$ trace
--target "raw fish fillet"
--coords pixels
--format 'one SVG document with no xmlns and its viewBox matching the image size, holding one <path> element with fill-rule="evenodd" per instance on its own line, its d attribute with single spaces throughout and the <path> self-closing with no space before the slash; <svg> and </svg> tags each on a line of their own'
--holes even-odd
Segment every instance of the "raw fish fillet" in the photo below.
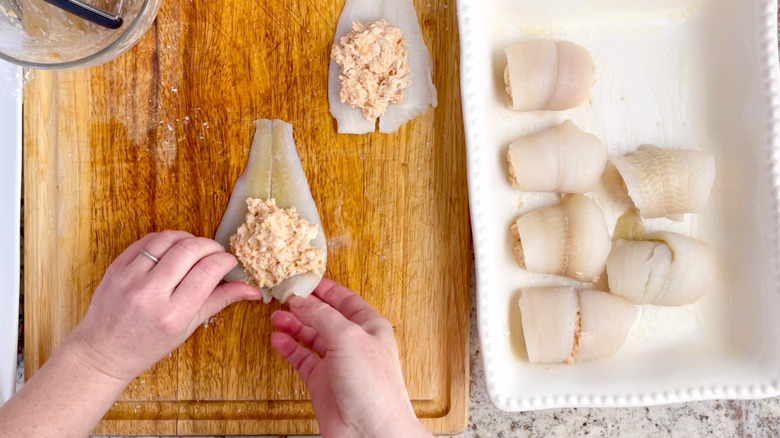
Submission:
<svg viewBox="0 0 780 438">
<path fill-rule="evenodd" d="M 280 208 L 296 207 L 300 217 L 318 226 L 318 236 L 311 242 L 312 246 L 327 251 L 326 240 L 316 205 L 312 197 L 297 151 L 293 137 L 292 125 L 283 121 L 262 119 L 255 121 L 256 129 L 247 165 L 243 173 L 236 182 L 227 207 L 214 239 L 230 250 L 229 239 L 244 222 L 247 211 L 246 199 L 251 198 L 269 199 L 274 198 Z M 307 273 L 294 276 L 285 280 L 271 290 L 262 290 L 265 302 L 270 302 L 273 296 L 283 303 L 290 295 L 308 296 L 320 282 L 323 274 Z M 224 278 L 229 281 L 239 281 L 250 282 L 250 278 L 240 264 Z"/>
<path fill-rule="evenodd" d="M 591 290 L 576 290 L 571 287 L 531 287 L 522 289 L 518 304 L 520 308 L 523 331 L 529 362 L 549 364 L 570 363 L 599 359 L 610 356 L 618 351 L 625 342 L 628 333 L 636 318 L 636 306 L 623 298 L 601 291 Z"/>
<path fill-rule="evenodd" d="M 432 81 L 433 62 L 423 39 L 414 5 L 412 0 L 347 0 L 339 19 L 334 39 L 334 45 L 340 42 L 341 37 L 350 33 L 353 21 L 359 21 L 364 24 L 383 19 L 402 30 L 407 43 L 408 59 L 410 70 L 410 85 L 405 91 L 403 104 L 390 104 L 387 111 L 379 117 L 379 132 L 390 133 L 397 131 L 401 125 L 425 112 L 429 105 L 436 108 L 438 102 L 436 89 Z M 331 114 L 336 119 L 339 133 L 346 134 L 362 134 L 374 132 L 376 128 L 376 121 L 367 121 L 363 116 L 360 108 L 352 108 L 347 104 L 340 101 L 341 83 L 339 79 L 342 68 L 331 58 L 329 70 L 329 85 L 328 94 Z"/>
<path fill-rule="evenodd" d="M 541 208 L 520 216 L 510 228 L 512 239 L 512 250 L 521 267 L 531 272 L 566 276 L 580 281 L 597 282 L 603 272 L 611 247 L 610 237 L 602 211 L 594 201 L 583 195 L 570 195 L 560 204 Z"/>
<path fill-rule="evenodd" d="M 680 234 L 669 232 L 657 232 L 646 235 L 642 241 L 626 240 L 617 240 L 607 262 L 607 273 L 610 291 L 614 294 L 638 304 L 648 304 L 664 306 L 680 306 L 695 303 L 711 290 L 718 268 L 716 253 L 712 247 L 705 242 Z"/>
<path fill-rule="evenodd" d="M 595 70 L 592 56 L 585 48 L 568 41 L 536 40 L 518 43 L 506 48 L 507 64 L 504 77 L 513 110 L 521 111 L 557 111 L 575 108 L 590 99 L 592 86 L 595 82 Z"/>
<path fill-rule="evenodd" d="M 570 119 L 557 126 L 519 139 L 510 144 L 508 154 L 510 181 L 514 186 L 524 191 L 531 192 L 585 193 L 594 190 L 602 175 L 608 158 L 606 149 L 601 140 L 577 127 Z"/>
<path fill-rule="evenodd" d="M 622 157 L 609 158 L 622 178 L 628 194 L 642 217 L 650 218 L 667 217 L 676 221 L 680 215 L 701 212 L 708 202 L 716 174 L 716 164 L 713 156 L 699 151 L 663 149 L 653 145 L 642 145 L 637 151 Z"/>
</svg>

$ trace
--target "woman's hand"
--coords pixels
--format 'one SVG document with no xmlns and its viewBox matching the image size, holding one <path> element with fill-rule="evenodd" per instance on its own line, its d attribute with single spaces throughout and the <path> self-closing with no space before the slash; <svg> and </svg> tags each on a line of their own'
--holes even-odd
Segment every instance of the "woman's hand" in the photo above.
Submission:
<svg viewBox="0 0 780 438">
<path fill-rule="evenodd" d="M 0 410 L 0 436 L 48 438 L 87 436 L 132 379 L 177 347 L 204 321 L 234 301 L 245 299 L 260 299 L 259 289 L 240 283 L 220 284 L 222 277 L 237 264 L 237 260 L 214 241 L 179 231 L 167 231 L 148 235 L 131 245 L 111 264 L 97 288 L 86 316 L 41 368 Z M 159 264 L 141 253 L 142 248 L 158 259 Z"/>
<path fill-rule="evenodd" d="M 128 382 L 183 343 L 199 325 L 235 301 L 261 299 L 261 293 L 257 288 L 238 282 L 220 284 L 223 277 L 237 265 L 237 260 L 218 243 L 210 239 L 196 237 L 184 231 L 165 231 L 148 235 L 129 246 L 108 268 L 104 277 L 96 289 L 87 314 L 66 341 L 79 345 L 86 356 L 87 364 L 111 376 Z M 142 249 L 159 259 L 159 264 L 141 253 Z"/>
<path fill-rule="evenodd" d="M 290 311 L 277 311 L 272 316 L 272 322 L 281 331 L 272 334 L 271 341 L 276 350 L 294 366 L 309 388 L 322 437 L 431 437 L 430 433 L 423 428 L 416 418 L 407 394 L 400 367 L 397 348 L 391 324 L 358 295 L 346 288 L 328 279 L 324 279 L 309 298 L 292 297 L 289 301 Z"/>
</svg>

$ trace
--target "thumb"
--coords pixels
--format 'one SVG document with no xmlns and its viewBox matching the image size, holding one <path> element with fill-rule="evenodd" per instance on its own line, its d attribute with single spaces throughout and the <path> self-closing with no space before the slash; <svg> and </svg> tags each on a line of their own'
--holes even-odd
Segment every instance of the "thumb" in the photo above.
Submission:
<svg viewBox="0 0 780 438">
<path fill-rule="evenodd" d="M 262 294 L 260 290 L 253 286 L 240 282 L 229 282 L 217 286 L 208 297 L 202 306 L 200 311 L 201 321 L 205 321 L 235 302 L 245 300 L 258 300 L 262 298 Z"/>
</svg>

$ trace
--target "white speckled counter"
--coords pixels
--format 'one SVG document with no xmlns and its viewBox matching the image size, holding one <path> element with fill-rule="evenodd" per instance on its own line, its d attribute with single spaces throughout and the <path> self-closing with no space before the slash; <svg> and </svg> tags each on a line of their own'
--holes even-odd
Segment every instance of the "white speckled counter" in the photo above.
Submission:
<svg viewBox="0 0 780 438">
<path fill-rule="evenodd" d="M 717 401 L 644 408 L 610 409 L 566 409 L 521 413 L 508 413 L 500 411 L 493 407 L 485 392 L 475 314 L 475 286 L 471 286 L 471 342 L 470 415 L 468 428 L 457 437 L 470 438 L 525 437 L 677 437 L 684 438 L 707 437 L 724 437 L 757 438 L 780 437 L 780 398 L 751 401 Z M 21 356 L 19 360 L 18 379 L 22 379 Z"/>
</svg>

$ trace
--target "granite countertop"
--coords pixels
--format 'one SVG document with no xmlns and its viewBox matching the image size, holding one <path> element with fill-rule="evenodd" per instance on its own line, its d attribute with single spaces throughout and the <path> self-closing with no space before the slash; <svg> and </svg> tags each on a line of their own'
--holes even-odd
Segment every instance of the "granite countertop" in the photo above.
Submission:
<svg viewBox="0 0 780 438">
<path fill-rule="evenodd" d="M 470 321 L 471 328 L 470 355 L 470 393 L 469 422 L 467 430 L 456 436 L 466 438 L 524 437 L 660 437 L 730 437 L 751 438 L 780 437 L 780 398 L 763 400 L 698 402 L 645 408 L 597 409 L 561 409 L 522 413 L 508 413 L 497 410 L 490 402 L 485 391 L 477 331 L 475 305 L 476 301 L 475 287 L 472 281 Z M 20 354 L 17 373 L 18 381 L 22 380 L 22 359 Z"/>
</svg>

